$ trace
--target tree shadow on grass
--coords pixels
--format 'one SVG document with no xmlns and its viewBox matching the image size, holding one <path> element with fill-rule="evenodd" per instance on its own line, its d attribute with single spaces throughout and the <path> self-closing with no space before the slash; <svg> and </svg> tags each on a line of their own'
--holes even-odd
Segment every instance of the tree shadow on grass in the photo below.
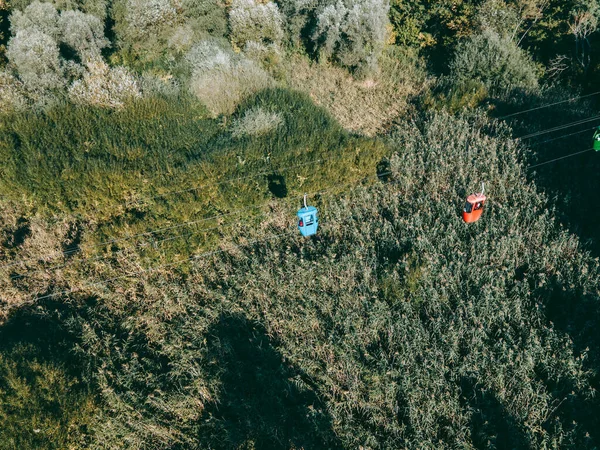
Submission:
<svg viewBox="0 0 600 450">
<path fill-rule="evenodd" d="M 501 450 L 524 449 L 530 448 L 529 441 L 513 416 L 507 412 L 504 406 L 497 398 L 494 392 L 478 387 L 473 379 L 463 378 L 461 384 L 463 405 L 472 412 L 470 428 L 473 447 L 477 449 L 496 449 Z"/>
<path fill-rule="evenodd" d="M 62 325 L 64 317 L 71 314 L 70 307 L 60 302 L 48 301 L 15 310 L 0 328 L 0 449 L 49 449 L 70 447 L 88 434 L 88 426 L 91 420 L 93 404 L 89 389 L 82 376 L 83 367 L 82 362 L 72 351 L 76 343 L 73 337 Z"/>
<path fill-rule="evenodd" d="M 600 155 L 592 150 L 594 129 L 600 124 L 598 117 L 599 104 L 596 97 L 591 97 L 578 102 L 567 102 L 547 108 L 534 109 L 554 101 L 552 96 L 543 98 L 522 96 L 520 101 L 526 102 L 519 105 L 497 104 L 496 116 L 502 118 L 504 114 L 509 114 L 534 108 L 530 112 L 504 118 L 513 129 L 514 137 L 519 138 L 522 144 L 530 149 L 530 157 L 524 164 L 527 175 L 552 199 L 550 206 L 556 206 L 555 212 L 558 220 L 568 226 L 570 230 L 577 234 L 590 250 L 596 255 L 600 255 L 600 197 L 595 194 L 600 187 L 600 179 L 597 175 L 600 170 Z"/>
<path fill-rule="evenodd" d="M 569 335 L 573 342 L 573 351 L 575 355 L 587 354 L 583 364 L 584 368 L 591 371 L 590 384 L 596 391 L 600 390 L 600 327 L 600 301 L 597 297 L 563 285 L 560 281 L 553 279 L 546 285 L 545 289 L 539 291 L 539 296 L 543 302 L 546 316 L 555 328 Z M 553 416 L 548 419 L 545 426 L 548 430 L 557 425 L 553 422 L 558 420 L 563 431 L 571 431 L 571 448 L 586 449 L 600 447 L 600 396 L 583 392 L 574 383 L 573 379 L 554 379 L 538 369 L 538 375 L 544 382 L 549 392 L 554 396 L 556 406 Z"/>
<path fill-rule="evenodd" d="M 289 366 L 278 352 L 262 326 L 239 315 L 223 316 L 208 332 L 208 358 L 211 376 L 219 380 L 220 388 L 217 401 L 205 410 L 201 432 L 207 439 L 208 448 L 305 449 L 335 449 L 343 448 L 331 429 L 331 422 L 324 405 L 311 381 L 299 370 Z"/>
</svg>

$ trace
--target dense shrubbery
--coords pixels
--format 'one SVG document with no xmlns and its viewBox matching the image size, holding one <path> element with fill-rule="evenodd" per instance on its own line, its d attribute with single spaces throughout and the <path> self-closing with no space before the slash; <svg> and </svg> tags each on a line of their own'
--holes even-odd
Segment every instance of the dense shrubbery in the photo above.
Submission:
<svg viewBox="0 0 600 450">
<path fill-rule="evenodd" d="M 202 41 L 191 49 L 188 53 L 186 59 L 192 74 L 189 83 L 191 92 L 203 102 L 214 115 L 224 114 L 231 115 L 242 100 L 263 89 L 274 86 L 274 82 L 270 75 L 255 62 L 235 53 L 214 41 Z"/>
<path fill-rule="evenodd" d="M 323 7 L 318 14 L 316 28 L 312 37 L 316 42 L 320 53 L 326 58 L 334 58 L 347 68 L 365 73 L 373 72 L 377 67 L 378 59 L 384 46 L 387 29 L 389 3 L 385 0 L 359 0 L 344 2 L 330 3 Z"/>
<path fill-rule="evenodd" d="M 230 127 L 224 128 L 191 99 L 184 97 L 155 100 L 142 99 L 118 112 L 97 109 L 65 107 L 43 117 L 28 114 L 6 118 L 1 127 L 10 131 L 0 142 L 0 153 L 5 163 L 0 181 L 0 191 L 14 202 L 16 211 L 6 214 L 5 231 L 18 234 L 20 217 L 38 217 L 39 223 L 26 221 L 31 233 L 26 245 L 15 246 L 4 254 L 4 259 L 16 262 L 4 274 L 20 274 L 40 263 L 49 266 L 74 260 L 63 276 L 48 280 L 42 272 L 15 283 L 2 284 L 9 303 L 15 305 L 35 292 L 41 293 L 55 283 L 63 283 L 83 268 L 78 258 L 61 257 L 61 247 L 70 248 L 73 240 L 78 241 L 84 255 L 125 257 L 128 252 L 142 252 L 151 264 L 155 259 L 172 258 L 211 246 L 218 235 L 201 233 L 203 229 L 226 225 L 242 216 L 254 224 L 256 212 L 262 212 L 266 201 L 273 196 L 270 175 L 285 179 L 285 189 L 294 201 L 305 191 L 311 192 L 363 177 L 386 152 L 381 143 L 349 136 L 321 109 L 314 106 L 303 94 L 271 89 L 248 99 L 241 107 Z M 281 121 L 270 133 L 257 133 L 256 125 L 246 122 L 259 110 Z M 98 246 L 100 242 L 117 238 L 120 242 L 111 246 Z M 170 225 L 183 222 L 195 223 L 170 229 Z M 163 228 L 167 231 L 148 235 L 148 230 Z M 168 239 L 155 249 L 147 244 Z M 66 223 L 50 218 L 69 216 Z M 224 219 L 214 220 L 209 217 L 225 213 Z M 243 176 L 241 181 L 229 183 L 224 181 Z M 140 234 L 137 239 L 129 239 L 130 234 Z M 101 265 L 94 270 L 112 269 Z"/>
<path fill-rule="evenodd" d="M 535 65 L 529 56 L 512 41 L 508 38 L 504 38 L 492 31 L 486 30 L 480 34 L 474 35 L 458 45 L 454 58 L 450 65 L 450 71 L 456 83 L 463 83 L 474 80 L 481 81 L 489 90 L 497 92 L 502 91 L 509 91 L 517 89 L 528 90 L 535 89 L 539 83 Z"/>
<path fill-rule="evenodd" d="M 35 1 L 27 6 L 23 11 L 14 11 L 11 17 L 13 35 L 9 42 L 7 53 L 9 69 L 13 69 L 14 73 L 6 72 L 2 75 L 4 87 L 12 92 L 12 97 L 2 103 L 6 108 L 2 113 L 23 109 L 26 103 L 40 110 L 58 104 L 65 96 L 67 87 L 73 100 L 108 107 L 122 106 L 125 99 L 139 95 L 136 81 L 126 68 L 121 67 L 109 68 L 103 60 L 100 52 L 110 44 L 104 35 L 104 24 L 94 15 L 68 10 L 59 13 L 51 3 L 42 3 Z M 60 49 L 64 45 L 72 54 Z"/>
</svg>

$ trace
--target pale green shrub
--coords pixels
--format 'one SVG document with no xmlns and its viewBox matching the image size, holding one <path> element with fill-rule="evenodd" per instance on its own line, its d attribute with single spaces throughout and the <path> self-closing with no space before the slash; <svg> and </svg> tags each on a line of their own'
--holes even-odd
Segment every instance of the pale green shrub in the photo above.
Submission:
<svg viewBox="0 0 600 450">
<path fill-rule="evenodd" d="M 50 3 L 35 1 L 26 7 L 23 11 L 15 10 L 10 17 L 10 22 L 13 35 L 23 30 L 35 30 L 57 40 L 60 34 L 60 29 L 58 24 L 59 16 L 58 12 L 54 5 Z"/>
<path fill-rule="evenodd" d="M 240 59 L 229 65 L 214 65 L 212 69 L 195 71 L 192 75 L 190 86 L 191 92 L 199 98 L 214 115 L 233 113 L 237 105 L 245 98 L 258 91 L 274 86 L 272 78 L 260 67 L 252 61 L 245 59 Z"/>
<path fill-rule="evenodd" d="M 51 0 L 42 2 L 48 5 L 53 5 L 58 11 L 74 10 L 78 10 L 87 14 L 91 14 L 97 17 L 103 21 L 107 18 L 107 0 Z M 14 10 L 24 11 L 29 6 L 34 3 L 38 3 L 38 0 L 33 1 L 29 0 L 10 0 L 10 7 Z"/>
<path fill-rule="evenodd" d="M 23 88 L 20 81 L 7 71 L 0 71 L 0 114 L 8 113 L 14 111 L 18 111 L 26 109 L 27 105 L 26 99 L 22 93 Z"/>
<path fill-rule="evenodd" d="M 9 42 L 7 52 L 8 59 L 15 68 L 20 79 L 28 90 L 39 90 L 58 89 L 64 87 L 65 83 L 59 57 L 59 48 L 57 42 L 50 36 L 35 28 L 19 30 Z"/>
<path fill-rule="evenodd" d="M 181 87 L 178 81 L 171 76 L 160 77 L 151 73 L 143 73 L 139 79 L 138 84 L 143 97 L 153 97 L 157 96 L 168 97 L 172 97 L 176 96 L 180 93 Z"/>
<path fill-rule="evenodd" d="M 237 138 L 245 136 L 260 136 L 271 132 L 275 130 L 283 124 L 284 120 L 280 114 L 268 111 L 260 107 L 256 107 L 246 111 L 242 117 L 234 121 L 232 128 L 232 135 Z"/>
<path fill-rule="evenodd" d="M 125 67 L 117 67 L 111 68 L 101 60 L 91 61 L 86 65 L 88 70 L 82 79 L 74 82 L 69 89 L 69 96 L 73 102 L 111 108 L 119 108 L 123 106 L 125 101 L 133 98 L 140 97 L 141 95 L 137 82 L 131 73 Z"/>
<path fill-rule="evenodd" d="M 133 36 L 144 36 L 154 31 L 154 28 L 158 25 L 170 24 L 175 20 L 177 12 L 173 3 L 169 0 L 128 0 L 126 10 L 126 19 L 129 34 Z"/>
<path fill-rule="evenodd" d="M 182 14 L 186 19 L 186 23 L 192 27 L 196 33 L 201 33 L 208 34 L 212 36 L 224 36 L 228 33 L 227 14 L 225 5 L 222 0 L 181 0 L 181 6 Z"/>
<path fill-rule="evenodd" d="M 185 60 L 192 72 L 209 70 L 216 66 L 232 66 L 232 61 L 236 56 L 230 49 L 226 49 L 221 41 L 215 39 L 213 40 L 206 40 L 202 41 L 193 47 L 186 55 Z"/>
<path fill-rule="evenodd" d="M 456 50 L 453 60 L 450 64 L 451 73 L 459 83 L 471 80 L 479 80 L 485 84 L 488 89 L 497 89 L 508 90 L 516 88 L 523 89 L 533 89 L 537 87 L 538 83 L 535 64 L 526 52 L 518 47 L 511 39 L 501 37 L 496 33 L 490 30 L 485 30 L 480 34 L 474 35 L 459 44 Z"/>
<path fill-rule="evenodd" d="M 317 26 L 313 36 L 322 56 L 326 58 L 332 58 L 348 68 L 362 73 L 376 71 L 378 59 L 384 47 L 387 27 L 389 23 L 388 16 L 389 4 L 387 0 L 341 0 L 334 4 L 330 4 L 323 8 L 317 18 Z"/>
<path fill-rule="evenodd" d="M 191 74 L 190 83 L 190 91 L 200 99 L 214 115 L 233 113 L 239 102 L 254 92 L 273 86 L 274 82 L 267 72 L 254 62 L 221 46 L 217 40 L 208 40 L 200 43 L 192 48 L 187 54 L 185 59 L 190 69 Z"/>
<path fill-rule="evenodd" d="M 176 27 L 171 35 L 168 39 L 168 44 L 169 48 L 173 49 L 177 53 L 181 53 L 186 51 L 190 49 L 194 42 L 194 31 L 189 24 L 186 24 Z"/>
<path fill-rule="evenodd" d="M 481 30 L 489 30 L 493 31 L 501 36 L 510 37 L 518 30 L 520 18 L 514 7 L 507 5 L 504 0 L 487 0 L 479 7 L 476 16 L 477 24 Z"/>
<path fill-rule="evenodd" d="M 266 4 L 259 3 L 254 0 L 233 0 L 229 15 L 230 36 L 233 43 L 241 48 L 248 42 L 252 41 L 267 44 L 272 44 L 279 45 L 283 37 L 283 18 L 276 4 L 272 2 L 264 3 Z"/>
<path fill-rule="evenodd" d="M 277 67 L 282 61 L 282 53 L 279 46 L 272 44 L 265 45 L 265 44 L 253 41 L 248 41 L 243 48 L 244 55 L 251 59 L 260 63 L 263 68 L 270 69 Z"/>
<path fill-rule="evenodd" d="M 79 11 L 63 11 L 60 16 L 59 23 L 62 32 L 61 41 L 68 45 L 77 51 L 82 60 L 89 60 L 100 56 L 100 51 L 109 45 L 109 41 L 104 37 L 104 24 L 96 17 L 90 14 L 85 14 Z"/>
</svg>

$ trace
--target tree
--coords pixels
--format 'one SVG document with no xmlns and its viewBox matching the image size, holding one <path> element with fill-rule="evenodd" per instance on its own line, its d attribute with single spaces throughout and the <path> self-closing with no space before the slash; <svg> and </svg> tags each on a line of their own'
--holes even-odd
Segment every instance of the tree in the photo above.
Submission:
<svg viewBox="0 0 600 450">
<path fill-rule="evenodd" d="M 480 80 L 489 90 L 504 91 L 514 89 L 532 89 L 537 87 L 538 83 L 536 68 L 532 60 L 526 52 L 518 47 L 516 43 L 508 37 L 502 37 L 493 31 L 488 29 L 479 34 L 474 35 L 459 43 L 456 49 L 454 57 L 450 64 L 451 73 L 455 80 L 460 83 L 472 80 Z"/>
<path fill-rule="evenodd" d="M 253 42 L 265 45 L 273 44 L 279 46 L 283 38 L 283 17 L 276 4 L 272 2 L 264 3 L 259 3 L 254 0 L 233 0 L 229 14 L 230 37 L 233 44 L 242 49 L 248 42 Z"/>
<path fill-rule="evenodd" d="M 379 56 L 384 47 L 388 18 L 389 4 L 387 0 L 339 0 L 334 4 L 328 4 L 318 13 L 316 29 L 313 34 L 313 39 L 322 57 L 336 60 L 342 65 L 358 73 L 365 74 L 376 70 Z"/>
<path fill-rule="evenodd" d="M 59 19 L 59 13 L 52 3 L 36 1 L 27 6 L 23 11 L 15 10 L 10 17 L 11 28 L 14 35 L 21 30 L 35 29 L 43 33 L 53 39 L 58 40 L 60 33 L 60 28 L 58 23 Z"/>
<path fill-rule="evenodd" d="M 571 20 L 569 24 L 569 32 L 573 35 L 575 42 L 575 58 L 586 72 L 591 62 L 591 44 L 589 39 L 590 35 L 596 31 L 598 27 L 600 15 L 600 5 L 596 0 L 584 1 L 579 0 L 571 12 Z"/>
<path fill-rule="evenodd" d="M 7 56 L 11 64 L 15 67 L 20 79 L 26 88 L 32 91 L 56 90 L 65 86 L 64 75 L 60 60 L 59 48 L 56 40 L 38 29 L 32 28 L 17 31 L 16 35 L 9 41 Z"/>
<path fill-rule="evenodd" d="M 90 14 L 85 14 L 79 11 L 63 11 L 60 16 L 59 24 L 61 31 L 61 41 L 75 50 L 83 61 L 88 61 L 100 58 L 100 51 L 109 45 L 109 41 L 104 37 L 104 24 L 96 17 Z"/>
</svg>

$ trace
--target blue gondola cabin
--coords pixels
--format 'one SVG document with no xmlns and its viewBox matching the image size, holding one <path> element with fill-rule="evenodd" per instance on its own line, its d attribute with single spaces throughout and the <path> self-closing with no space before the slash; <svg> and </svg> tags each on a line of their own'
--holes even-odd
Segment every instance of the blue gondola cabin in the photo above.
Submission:
<svg viewBox="0 0 600 450">
<path fill-rule="evenodd" d="M 302 235 L 306 237 L 313 235 L 317 233 L 318 223 L 318 211 L 316 207 L 306 205 L 306 195 L 304 201 L 304 207 L 297 211 L 298 223 L 298 227 Z"/>
</svg>

